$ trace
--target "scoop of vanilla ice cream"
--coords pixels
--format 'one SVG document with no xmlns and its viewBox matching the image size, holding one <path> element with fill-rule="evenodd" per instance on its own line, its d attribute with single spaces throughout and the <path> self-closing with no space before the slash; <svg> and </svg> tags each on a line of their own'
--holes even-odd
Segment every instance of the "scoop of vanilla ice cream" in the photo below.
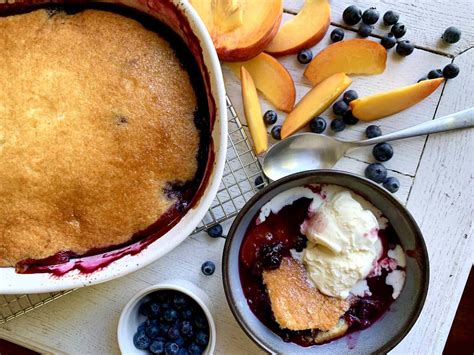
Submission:
<svg viewBox="0 0 474 355">
<path fill-rule="evenodd" d="M 365 279 L 370 272 L 381 253 L 382 247 L 378 234 L 379 226 L 377 219 L 372 212 L 366 209 L 355 199 L 350 191 L 342 190 L 332 195 L 328 195 L 324 201 L 301 226 L 301 232 L 308 237 L 309 243 L 303 254 L 302 259 L 310 278 L 321 292 L 330 296 L 342 298 L 347 298 L 352 288 L 361 280 Z"/>
</svg>

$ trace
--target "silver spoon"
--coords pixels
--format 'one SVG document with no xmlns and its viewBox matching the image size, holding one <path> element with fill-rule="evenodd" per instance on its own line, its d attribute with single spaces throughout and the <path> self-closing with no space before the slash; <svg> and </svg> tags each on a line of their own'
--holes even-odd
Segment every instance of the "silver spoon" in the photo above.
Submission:
<svg viewBox="0 0 474 355">
<path fill-rule="evenodd" d="M 319 134 L 311 133 L 302 133 L 291 136 L 270 148 L 263 160 L 263 172 L 270 180 L 276 180 L 288 175 L 299 172 L 315 169 L 325 169 L 333 167 L 340 158 L 347 152 L 362 146 L 366 146 L 384 142 L 441 132 L 458 129 L 474 127 L 474 108 L 470 108 L 438 119 L 436 119 L 395 132 L 374 138 L 360 141 L 346 141 Z"/>
</svg>

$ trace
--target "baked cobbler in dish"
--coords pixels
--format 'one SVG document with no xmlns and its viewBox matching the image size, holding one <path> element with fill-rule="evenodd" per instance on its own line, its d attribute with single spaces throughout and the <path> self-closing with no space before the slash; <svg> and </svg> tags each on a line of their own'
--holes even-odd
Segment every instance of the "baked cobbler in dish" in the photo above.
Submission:
<svg viewBox="0 0 474 355">
<path fill-rule="evenodd" d="M 0 18 L 0 45 L 2 56 L 0 69 L 0 266 L 12 266 L 27 259 L 43 259 L 64 251 L 77 255 L 130 242 L 133 236 L 158 222 L 167 226 L 189 206 L 192 193 L 185 198 L 182 192 L 183 187 L 195 186 L 202 175 L 200 158 L 208 156 L 196 116 L 200 104 L 191 73 L 181 60 L 173 42 L 133 18 L 100 9 L 83 9 L 72 13 L 49 8 Z"/>
</svg>

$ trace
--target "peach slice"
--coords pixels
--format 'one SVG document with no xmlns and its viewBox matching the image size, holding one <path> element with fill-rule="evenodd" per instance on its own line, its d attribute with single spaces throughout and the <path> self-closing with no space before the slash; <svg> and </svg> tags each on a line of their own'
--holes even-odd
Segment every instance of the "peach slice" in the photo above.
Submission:
<svg viewBox="0 0 474 355">
<path fill-rule="evenodd" d="M 302 49 L 311 47 L 318 43 L 324 36 L 328 29 L 330 22 L 330 6 L 327 0 L 306 0 L 299 13 L 283 24 L 277 34 L 273 39 L 265 50 L 267 52 L 277 56 L 295 53 Z"/>
<path fill-rule="evenodd" d="M 304 72 L 304 75 L 314 86 L 335 73 L 342 72 L 349 74 L 380 74 L 385 70 L 387 55 L 386 49 L 378 43 L 369 40 L 361 39 L 351 39 L 332 44 L 325 48 L 315 56 Z"/>
<path fill-rule="evenodd" d="M 268 147 L 268 140 L 267 133 L 263 119 L 262 112 L 258 97 L 257 91 L 252 78 L 248 71 L 242 66 L 240 70 L 242 89 L 242 94 L 244 110 L 246 119 L 254 145 L 255 151 L 257 155 L 266 151 Z"/>
<path fill-rule="evenodd" d="M 360 98 L 349 103 L 352 110 L 352 114 L 359 119 L 365 121 L 370 121 L 394 114 L 407 108 L 419 102 L 424 99 L 436 90 L 444 80 L 443 78 L 436 78 L 438 79 L 425 80 L 415 84 Z"/>
<path fill-rule="evenodd" d="M 282 0 L 267 0 L 263 1 L 241 0 L 189 0 L 198 13 L 205 24 L 210 34 L 215 46 L 220 59 L 226 61 L 243 61 L 251 59 L 261 52 L 270 42 L 276 34 L 280 25 L 283 11 Z"/>
<path fill-rule="evenodd" d="M 235 75 L 239 77 L 240 67 L 244 66 L 253 79 L 256 87 L 277 109 L 288 113 L 293 108 L 295 100 L 295 86 L 290 74 L 283 65 L 271 56 L 265 53 L 261 53 L 253 59 L 245 62 L 226 63 Z"/>
<path fill-rule="evenodd" d="M 282 126 L 281 137 L 285 138 L 294 133 L 308 123 L 313 117 L 317 116 L 327 109 L 331 104 L 353 81 L 348 76 L 343 73 L 336 73 L 323 81 L 318 85 L 311 89 L 299 102 L 293 110 L 287 116 Z"/>
</svg>

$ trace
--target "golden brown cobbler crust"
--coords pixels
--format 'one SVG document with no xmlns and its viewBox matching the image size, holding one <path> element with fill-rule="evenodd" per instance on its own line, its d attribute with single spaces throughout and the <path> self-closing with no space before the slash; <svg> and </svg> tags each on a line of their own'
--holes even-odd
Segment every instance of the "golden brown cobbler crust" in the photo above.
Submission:
<svg viewBox="0 0 474 355">
<path fill-rule="evenodd" d="M 0 18 L 0 99 L 0 265 L 7 266 L 27 258 L 43 259 L 65 249 L 81 254 L 92 248 L 104 247 L 128 241 L 132 235 L 155 222 L 175 202 L 164 194 L 163 189 L 169 181 L 185 181 L 193 178 L 197 169 L 196 155 L 199 145 L 199 133 L 194 125 L 193 114 L 197 104 L 195 94 L 186 71 L 181 65 L 167 41 L 134 20 L 107 11 L 87 10 L 74 15 L 58 14 L 50 18 L 45 10 L 38 10 L 31 13 Z"/>
</svg>

